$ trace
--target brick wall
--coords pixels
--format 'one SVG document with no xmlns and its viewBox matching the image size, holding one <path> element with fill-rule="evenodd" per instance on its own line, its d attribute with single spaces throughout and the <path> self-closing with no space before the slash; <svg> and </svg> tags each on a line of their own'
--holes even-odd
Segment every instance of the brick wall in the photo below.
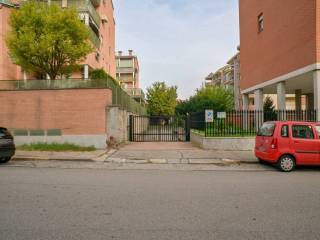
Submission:
<svg viewBox="0 0 320 240">
<path fill-rule="evenodd" d="M 52 90 L 30 91 L 0 91 L 0 126 L 6 127 L 12 129 L 61 129 L 63 135 L 93 135 L 106 134 L 106 107 L 112 104 L 112 91 L 108 89 L 82 89 L 80 90 Z"/>
<path fill-rule="evenodd" d="M 320 13 L 320 9 L 316 8 L 316 4 L 320 0 L 269 0 L 265 1 L 257 0 L 239 0 L 240 18 L 240 34 L 241 56 L 241 89 L 243 90 L 306 66 L 317 62 L 316 42 L 320 40 L 317 36 L 316 25 L 317 22 L 316 13 Z M 263 12 L 264 20 L 264 31 L 258 34 L 258 16 Z M 319 47 L 318 56 L 320 51 Z"/>
<path fill-rule="evenodd" d="M 0 10 L 0 80 L 8 80 L 20 78 L 22 77 L 20 71 L 21 73 L 20 67 L 12 63 L 10 59 L 8 54 L 8 50 L 6 46 L 5 39 L 9 30 L 9 26 L 8 23 L 10 14 L 12 9 L 1 5 Z"/>
</svg>

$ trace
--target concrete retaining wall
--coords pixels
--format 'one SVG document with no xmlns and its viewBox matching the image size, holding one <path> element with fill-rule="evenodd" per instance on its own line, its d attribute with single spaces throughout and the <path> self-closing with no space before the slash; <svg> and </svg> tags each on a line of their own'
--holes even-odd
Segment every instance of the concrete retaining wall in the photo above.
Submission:
<svg viewBox="0 0 320 240">
<path fill-rule="evenodd" d="M 119 106 L 108 106 L 106 110 L 106 122 L 107 130 L 106 128 L 107 136 L 109 139 L 112 135 L 114 137 L 117 142 L 121 142 L 129 140 L 128 139 L 128 134 L 129 128 L 128 130 L 129 120 L 129 116 L 134 114 L 132 113 L 120 108 Z"/>
<path fill-rule="evenodd" d="M 106 140 L 107 136 L 105 135 L 64 135 L 62 136 L 15 136 L 15 142 L 16 146 L 19 146 L 24 144 L 37 143 L 41 142 L 42 143 L 72 143 L 83 147 L 92 146 L 96 147 L 98 149 L 105 149 L 106 147 Z"/>
<path fill-rule="evenodd" d="M 255 138 L 253 137 L 231 137 L 227 138 L 219 137 L 215 138 L 205 137 L 200 134 L 193 132 L 191 132 L 191 142 L 195 145 L 207 150 L 220 150 L 233 151 L 231 150 L 238 151 L 242 151 L 253 150 L 255 145 Z"/>
</svg>

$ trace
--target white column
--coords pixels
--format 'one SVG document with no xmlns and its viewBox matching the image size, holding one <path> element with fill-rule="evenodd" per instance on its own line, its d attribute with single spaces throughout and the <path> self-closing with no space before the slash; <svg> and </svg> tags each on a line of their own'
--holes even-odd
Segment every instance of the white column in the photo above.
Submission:
<svg viewBox="0 0 320 240">
<path fill-rule="evenodd" d="M 263 89 L 257 89 L 256 91 L 255 89 L 254 96 L 255 106 L 255 110 L 263 110 Z"/>
<path fill-rule="evenodd" d="M 62 8 L 67 8 L 68 5 L 67 0 L 62 0 Z"/>
<path fill-rule="evenodd" d="M 243 94 L 242 97 L 243 107 L 242 105 L 243 112 L 242 116 L 243 118 L 242 123 L 243 121 L 243 128 L 244 130 L 248 130 L 249 126 L 249 119 L 248 115 L 249 116 L 248 112 L 249 108 L 249 94 Z"/>
<path fill-rule="evenodd" d="M 317 111 L 317 120 L 320 121 L 320 70 L 316 70 L 315 72 L 314 70 L 313 77 L 314 95 L 314 107 Z"/>
<path fill-rule="evenodd" d="M 83 67 L 83 73 L 84 79 L 88 79 L 89 77 L 89 67 L 86 63 Z"/>
<path fill-rule="evenodd" d="M 243 106 L 243 110 L 248 110 L 249 108 L 249 94 L 243 94 L 242 96 Z"/>
<path fill-rule="evenodd" d="M 89 26 L 89 14 L 87 13 L 85 14 L 84 15 L 84 21 L 85 25 Z"/>
<path fill-rule="evenodd" d="M 278 110 L 286 110 L 286 95 L 285 82 L 281 82 L 277 84 L 277 100 Z"/>
<path fill-rule="evenodd" d="M 256 110 L 255 115 L 255 127 L 257 131 L 262 125 L 264 121 L 263 104 L 263 89 L 258 89 L 254 92 L 255 110 Z"/>
<path fill-rule="evenodd" d="M 296 91 L 295 89 L 295 109 L 298 111 L 300 111 L 302 108 L 301 104 L 302 105 L 301 101 L 302 91 L 301 89 L 297 89 Z"/>
<path fill-rule="evenodd" d="M 26 81 L 27 79 L 27 73 L 24 69 L 22 72 L 23 72 L 23 80 Z"/>
</svg>

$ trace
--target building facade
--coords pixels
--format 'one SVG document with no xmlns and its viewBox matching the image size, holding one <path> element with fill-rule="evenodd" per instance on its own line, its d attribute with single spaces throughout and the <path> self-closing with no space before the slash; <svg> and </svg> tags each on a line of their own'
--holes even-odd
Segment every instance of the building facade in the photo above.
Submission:
<svg viewBox="0 0 320 240">
<path fill-rule="evenodd" d="M 253 0 L 239 0 L 240 24 L 241 60 L 241 78 L 240 85 L 243 96 L 244 107 L 247 108 L 248 98 L 249 94 L 254 94 L 255 98 L 255 109 L 259 110 L 263 108 L 263 98 L 264 94 L 276 94 L 278 109 L 283 110 L 287 109 L 286 98 L 286 94 L 295 94 L 295 109 L 302 109 L 302 100 L 304 95 L 307 109 L 318 109 L 318 119 L 320 120 L 320 33 L 320 0 L 271 0 L 267 1 Z"/>
<path fill-rule="evenodd" d="M 139 64 L 138 59 L 136 55 L 133 55 L 133 51 L 132 50 L 128 50 L 128 54 L 123 54 L 123 52 L 118 50 L 118 54 L 116 56 L 116 77 L 119 82 L 125 87 L 123 88 L 138 88 L 140 87 L 139 78 Z"/>
<path fill-rule="evenodd" d="M 239 52 L 233 56 L 227 63 L 227 65 L 226 65 L 215 72 L 210 73 L 205 79 L 205 85 L 208 86 L 221 86 L 228 90 L 232 91 L 234 96 L 234 105 L 235 109 L 240 109 L 241 107 L 241 102 L 242 100 L 240 92 L 240 85 L 240 54 Z"/>
<path fill-rule="evenodd" d="M 140 70 L 138 58 L 137 56 L 133 54 L 133 50 L 128 50 L 128 54 L 124 54 L 122 51 L 118 51 L 116 55 L 116 78 L 120 83 L 122 87 L 128 94 L 134 98 L 139 101 L 144 101 L 145 97 L 143 91 L 140 87 L 140 78 L 139 80 L 140 74 Z"/>
<path fill-rule="evenodd" d="M 112 0 L 53 0 L 42 0 L 51 4 L 57 4 L 63 8 L 70 7 L 74 7 L 78 10 L 80 18 L 88 28 L 90 32 L 90 40 L 94 48 L 94 51 L 88 55 L 85 61 L 81 63 L 82 69 L 80 72 L 76 72 L 72 74 L 71 78 L 89 78 L 90 70 L 100 68 L 104 69 L 108 73 L 115 78 L 116 76 L 115 51 L 115 31 L 114 8 Z M 6 46 L 5 39 L 6 33 L 10 30 L 8 22 L 11 11 L 18 9 L 19 7 L 18 1 L 13 2 L 12 0 L 0 0 L 0 70 L 0 80 L 9 80 L 28 79 L 32 78 L 32 73 L 27 73 L 17 65 L 13 64 L 8 54 L 8 50 Z"/>
</svg>

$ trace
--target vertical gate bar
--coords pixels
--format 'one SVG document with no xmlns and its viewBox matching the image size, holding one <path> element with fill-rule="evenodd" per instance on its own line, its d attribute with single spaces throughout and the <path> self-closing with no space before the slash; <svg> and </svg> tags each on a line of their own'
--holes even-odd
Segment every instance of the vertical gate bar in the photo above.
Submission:
<svg viewBox="0 0 320 240">
<path fill-rule="evenodd" d="M 131 141 L 133 141 L 132 130 L 132 121 L 133 117 L 131 114 L 129 117 L 129 141 L 133 142 Z"/>
</svg>

